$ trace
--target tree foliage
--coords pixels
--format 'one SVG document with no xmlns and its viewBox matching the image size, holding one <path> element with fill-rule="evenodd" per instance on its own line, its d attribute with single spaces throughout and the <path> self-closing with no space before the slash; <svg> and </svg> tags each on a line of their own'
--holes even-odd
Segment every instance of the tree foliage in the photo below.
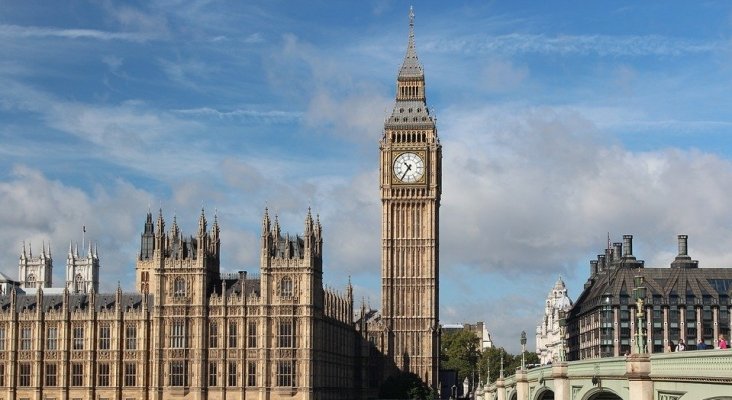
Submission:
<svg viewBox="0 0 732 400">
<path fill-rule="evenodd" d="M 412 400 L 416 399 L 423 400 L 434 398 L 430 389 L 415 373 L 401 373 L 397 375 L 389 377 L 381 386 L 379 393 L 379 399 L 407 399 Z"/>
<path fill-rule="evenodd" d="M 473 374 L 477 377 L 478 373 L 477 366 L 480 355 L 479 348 L 479 339 L 473 332 L 466 330 L 457 330 L 459 331 L 450 332 L 443 334 L 441 338 L 441 369 L 456 370 L 458 375 L 458 383 L 462 382 L 467 377 L 472 380 Z"/>
</svg>

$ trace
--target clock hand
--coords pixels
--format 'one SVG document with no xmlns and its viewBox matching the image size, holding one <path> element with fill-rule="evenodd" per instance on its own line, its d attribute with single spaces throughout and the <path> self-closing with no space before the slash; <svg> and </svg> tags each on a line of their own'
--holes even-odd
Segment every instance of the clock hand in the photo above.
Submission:
<svg viewBox="0 0 732 400">
<path fill-rule="evenodd" d="M 400 180 L 403 180 L 406 175 L 409 171 L 409 168 L 406 170 L 405 171 L 400 178 Z"/>
</svg>

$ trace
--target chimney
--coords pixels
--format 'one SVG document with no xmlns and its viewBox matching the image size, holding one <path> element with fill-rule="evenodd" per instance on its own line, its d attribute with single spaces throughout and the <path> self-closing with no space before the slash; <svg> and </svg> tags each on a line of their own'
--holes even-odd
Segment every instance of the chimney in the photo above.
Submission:
<svg viewBox="0 0 732 400">
<path fill-rule="evenodd" d="M 593 276 L 597 274 L 598 272 L 598 261 L 596 260 L 591 260 L 590 263 L 591 272 L 591 276 Z"/>
<path fill-rule="evenodd" d="M 633 256 L 632 247 L 632 242 L 633 236 L 631 235 L 623 235 L 623 257 L 631 257 Z"/>
<path fill-rule="evenodd" d="M 678 235 L 678 256 L 688 256 L 688 249 L 687 245 L 688 237 L 687 235 Z"/>
<path fill-rule="evenodd" d="M 692 260 L 688 253 L 688 235 L 678 235 L 678 254 L 675 259 L 671 264 L 671 268 L 698 268 L 698 260 Z"/>
<path fill-rule="evenodd" d="M 623 246 L 621 242 L 616 242 L 614 243 L 613 244 L 613 258 L 612 256 L 613 261 L 616 261 L 621 259 L 622 255 L 622 246 Z"/>
</svg>

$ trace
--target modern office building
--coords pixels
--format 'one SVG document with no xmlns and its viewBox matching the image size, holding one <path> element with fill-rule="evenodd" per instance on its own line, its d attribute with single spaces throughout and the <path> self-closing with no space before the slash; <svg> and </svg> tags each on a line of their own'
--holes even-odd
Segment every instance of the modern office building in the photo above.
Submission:
<svg viewBox="0 0 732 400">
<path fill-rule="evenodd" d="M 688 236 L 678 235 L 678 254 L 668 267 L 649 268 L 633 255 L 633 236 L 625 235 L 622 242 L 614 243 L 595 259 L 590 262 L 590 276 L 582 292 L 567 317 L 568 359 L 573 360 L 617 356 L 634 353 L 638 319 L 637 302 L 633 292 L 636 287 L 636 277 L 641 277 L 646 290 L 642 305 L 642 327 L 645 333 L 647 351 L 653 353 L 669 351 L 682 339 L 686 342 L 688 351 L 695 349 L 699 340 L 713 348 L 720 333 L 729 338 L 730 328 L 730 300 L 732 296 L 732 268 L 701 268 L 699 261 L 693 260 L 688 253 Z"/>
</svg>

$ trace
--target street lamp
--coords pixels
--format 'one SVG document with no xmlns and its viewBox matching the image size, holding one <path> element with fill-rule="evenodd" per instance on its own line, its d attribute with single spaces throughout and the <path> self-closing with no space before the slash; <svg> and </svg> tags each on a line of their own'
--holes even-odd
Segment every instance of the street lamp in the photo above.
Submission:
<svg viewBox="0 0 732 400">
<path fill-rule="evenodd" d="M 525 347 L 527 340 L 525 331 L 522 331 L 520 341 L 520 343 L 522 347 L 522 355 L 521 370 L 524 371 L 526 370 L 525 365 Z"/>
<path fill-rule="evenodd" d="M 565 338 L 566 336 L 566 313 L 564 310 L 560 310 L 558 314 L 559 318 L 559 334 L 560 338 L 559 343 L 559 362 L 566 362 Z"/>
<path fill-rule="evenodd" d="M 634 278 L 634 293 L 637 309 L 637 323 L 636 346 L 637 353 L 644 354 L 648 351 L 646 349 L 645 336 L 643 330 L 643 303 L 646 296 L 646 288 L 644 284 L 644 279 L 639 270 L 638 274 Z"/>
</svg>

